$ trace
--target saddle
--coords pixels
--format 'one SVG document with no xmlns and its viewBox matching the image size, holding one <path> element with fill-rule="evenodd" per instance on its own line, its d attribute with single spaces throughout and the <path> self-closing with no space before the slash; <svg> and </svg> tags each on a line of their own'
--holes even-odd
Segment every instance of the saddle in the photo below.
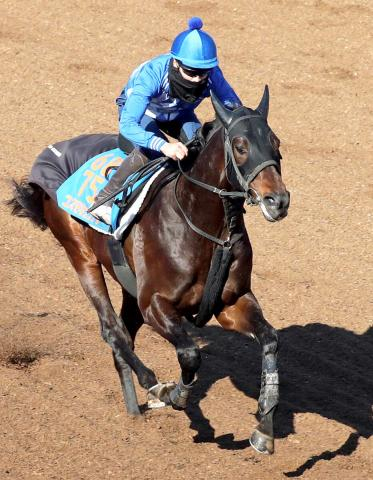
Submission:
<svg viewBox="0 0 373 480">
<path fill-rule="evenodd" d="M 134 221 L 138 220 L 151 204 L 154 198 L 163 187 L 171 181 L 178 175 L 177 164 L 169 159 L 163 157 L 148 163 L 137 169 L 127 177 L 118 193 L 114 202 L 113 208 L 117 207 L 118 211 L 116 218 L 116 223 L 115 227 L 118 227 L 121 219 L 132 206 L 147 184 L 147 180 L 150 180 L 155 173 L 163 167 L 163 169 L 159 174 L 156 179 L 151 185 L 148 192 L 143 201 L 139 210 L 136 215 Z"/>
</svg>

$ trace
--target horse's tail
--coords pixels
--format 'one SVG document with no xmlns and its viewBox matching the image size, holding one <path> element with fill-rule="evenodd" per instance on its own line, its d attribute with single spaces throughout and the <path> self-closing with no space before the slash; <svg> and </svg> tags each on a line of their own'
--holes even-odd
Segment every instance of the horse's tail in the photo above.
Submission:
<svg viewBox="0 0 373 480">
<path fill-rule="evenodd" d="M 27 179 L 22 179 L 19 184 L 14 179 L 12 182 L 14 196 L 5 203 L 11 208 L 11 214 L 18 217 L 29 218 L 33 224 L 43 230 L 48 228 L 44 215 L 43 206 L 42 202 L 44 193 L 42 189 L 36 185 L 28 183 Z"/>
</svg>

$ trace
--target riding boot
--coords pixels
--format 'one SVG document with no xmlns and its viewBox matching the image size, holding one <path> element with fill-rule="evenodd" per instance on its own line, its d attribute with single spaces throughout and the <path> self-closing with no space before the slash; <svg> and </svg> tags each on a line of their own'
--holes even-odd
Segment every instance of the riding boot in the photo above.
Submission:
<svg viewBox="0 0 373 480">
<path fill-rule="evenodd" d="M 109 225 L 111 224 L 111 208 L 116 197 L 114 196 L 104 203 L 95 207 L 95 205 L 99 204 L 107 197 L 114 194 L 115 192 L 119 190 L 128 176 L 133 173 L 148 162 L 147 157 L 140 152 L 139 149 L 134 149 L 119 166 L 117 170 L 104 188 L 100 190 L 96 196 L 92 205 L 89 210 L 94 217 L 103 222 Z"/>
</svg>

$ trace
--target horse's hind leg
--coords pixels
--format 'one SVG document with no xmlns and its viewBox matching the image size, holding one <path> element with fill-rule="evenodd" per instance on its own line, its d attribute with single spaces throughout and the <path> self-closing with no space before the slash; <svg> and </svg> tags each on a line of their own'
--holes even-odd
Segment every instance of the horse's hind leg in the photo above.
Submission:
<svg viewBox="0 0 373 480">
<path fill-rule="evenodd" d="M 129 334 L 131 340 L 130 342 L 133 350 L 136 333 L 144 322 L 140 311 L 138 307 L 136 299 L 134 298 L 123 289 L 123 301 L 121 311 L 120 319 L 122 323 L 122 329 Z M 135 414 L 139 413 L 137 398 L 133 380 L 132 371 L 128 364 L 113 352 L 114 363 L 120 379 L 123 393 L 128 412 Z"/>
<path fill-rule="evenodd" d="M 277 356 L 278 342 L 276 330 L 265 320 L 259 305 L 254 295 L 250 293 L 240 298 L 235 305 L 226 307 L 222 311 L 217 318 L 220 324 L 227 330 L 234 330 L 244 334 L 254 336 L 260 344 L 262 349 L 262 364 L 261 387 L 258 403 L 258 411 L 259 423 L 252 435 L 250 439 L 250 443 L 255 449 L 261 453 L 271 454 L 274 450 L 273 419 L 274 414 L 279 401 L 279 386 L 277 366 Z"/>
<path fill-rule="evenodd" d="M 135 390 L 133 382 L 131 368 L 136 372 L 140 385 L 147 390 L 158 382 L 153 372 L 145 366 L 133 351 L 132 346 L 133 344 L 132 339 L 124 323 L 116 314 L 109 298 L 101 266 L 96 263 L 87 263 L 83 266 L 80 261 L 78 267 L 73 263 L 86 294 L 95 307 L 99 317 L 102 337 L 112 348 L 115 365 L 119 375 L 123 390 L 124 398 L 128 413 L 132 415 L 138 415 L 140 412 L 138 406 Z"/>
<path fill-rule="evenodd" d="M 83 227 L 72 219 L 67 213 L 62 211 L 53 203 L 47 202 L 44 208 L 45 216 L 50 229 L 65 249 L 70 260 L 79 277 L 82 286 L 87 296 L 97 311 L 100 321 L 102 337 L 112 348 L 121 382 L 124 378 L 126 388 L 123 387 L 128 414 L 136 415 L 140 413 L 137 403 L 130 368 L 134 370 L 142 387 L 148 389 L 157 383 L 157 379 L 152 371 L 145 367 L 141 361 L 134 353 L 132 347 L 132 339 L 121 319 L 116 314 L 111 303 L 101 267 L 94 252 L 88 243 Z M 131 395 L 127 402 L 127 394 Z"/>
<path fill-rule="evenodd" d="M 152 298 L 150 306 L 144 312 L 145 321 L 150 325 L 163 337 L 175 346 L 179 363 L 181 368 L 181 377 L 177 385 L 171 391 L 166 393 L 165 403 L 170 403 L 176 409 L 185 409 L 187 405 L 187 401 L 194 383 L 195 376 L 200 366 L 201 358 L 199 347 L 183 328 L 181 318 L 170 302 L 158 294 L 154 294 Z"/>
</svg>

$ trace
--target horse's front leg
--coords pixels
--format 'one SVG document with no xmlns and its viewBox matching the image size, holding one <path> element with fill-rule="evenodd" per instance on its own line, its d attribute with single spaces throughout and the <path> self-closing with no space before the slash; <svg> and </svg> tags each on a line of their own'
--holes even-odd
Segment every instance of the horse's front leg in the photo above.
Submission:
<svg viewBox="0 0 373 480">
<path fill-rule="evenodd" d="M 163 337 L 173 344 L 176 350 L 178 359 L 181 369 L 181 377 L 178 383 L 167 390 L 163 388 L 161 383 L 158 388 L 154 386 L 150 391 L 166 404 L 170 404 L 176 409 L 181 410 L 186 408 L 188 398 L 195 382 L 195 377 L 201 363 L 201 356 L 199 347 L 187 333 L 182 325 L 182 319 L 170 301 L 158 294 L 154 294 L 151 299 L 150 305 L 142 311 L 146 323 L 150 325 Z"/>
<path fill-rule="evenodd" d="M 274 451 L 273 418 L 275 411 L 279 401 L 279 383 L 277 367 L 277 358 L 278 340 L 276 331 L 264 318 L 260 307 L 252 292 L 239 298 L 235 305 L 225 307 L 218 316 L 217 319 L 224 329 L 237 331 L 246 335 L 254 336 L 258 341 L 262 348 L 262 364 L 261 387 L 258 403 L 258 415 L 260 420 L 258 425 L 250 438 L 251 445 L 260 453 L 272 454 Z"/>
</svg>

